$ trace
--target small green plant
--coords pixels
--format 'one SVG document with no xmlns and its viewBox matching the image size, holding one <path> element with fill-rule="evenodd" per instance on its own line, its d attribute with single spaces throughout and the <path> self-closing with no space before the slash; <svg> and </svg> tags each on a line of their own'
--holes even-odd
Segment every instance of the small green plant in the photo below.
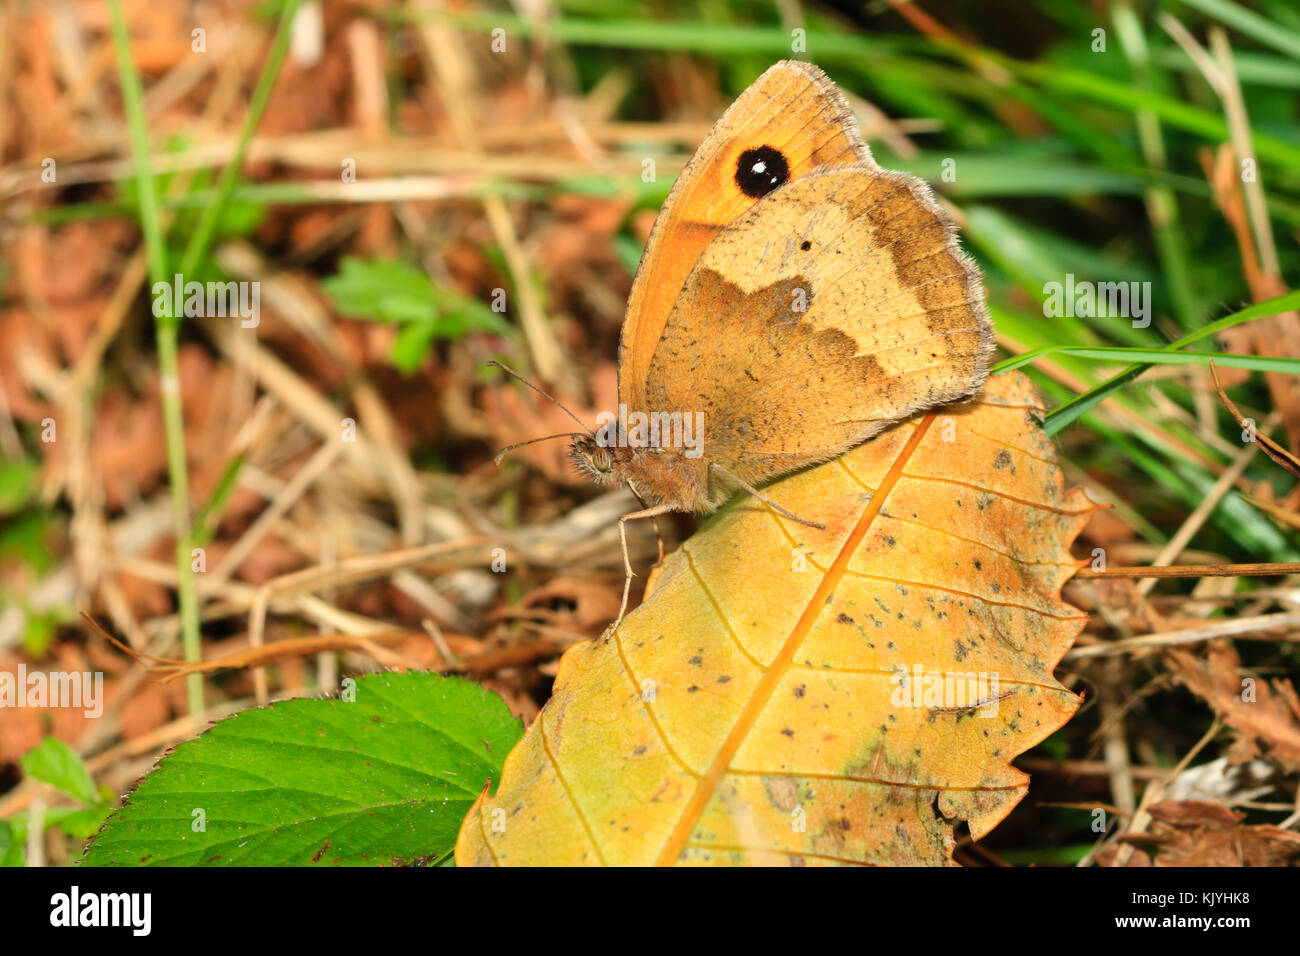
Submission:
<svg viewBox="0 0 1300 956">
<path fill-rule="evenodd" d="M 423 362 L 434 342 L 439 339 L 458 338 L 470 332 L 509 333 L 509 327 L 497 314 L 477 300 L 438 285 L 423 271 L 405 262 L 344 257 L 339 274 L 320 283 L 339 313 L 350 318 L 397 324 L 400 330 L 391 352 L 392 363 L 407 375 L 414 372 Z"/>
<path fill-rule="evenodd" d="M 90 774 L 78 756 L 68 745 L 53 737 L 46 737 L 19 760 L 25 776 L 46 782 L 76 802 L 79 806 L 46 808 L 42 817 L 42 832 L 55 828 L 72 838 L 85 840 L 101 827 L 114 808 L 115 797 L 106 785 L 96 788 Z M 32 820 L 30 810 L 0 821 L 0 866 L 26 866 L 25 848 Z"/>
</svg>

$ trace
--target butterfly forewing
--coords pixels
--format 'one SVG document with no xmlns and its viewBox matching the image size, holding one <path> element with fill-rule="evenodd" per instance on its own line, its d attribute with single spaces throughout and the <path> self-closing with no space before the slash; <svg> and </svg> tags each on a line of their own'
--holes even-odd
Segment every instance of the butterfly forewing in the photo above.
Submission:
<svg viewBox="0 0 1300 956">
<path fill-rule="evenodd" d="M 875 168 L 842 94 L 816 66 L 785 60 L 768 69 L 728 109 L 705 138 L 669 194 L 652 230 L 631 293 L 620 345 L 619 399 L 630 408 L 646 408 L 644 388 L 649 366 L 672 307 L 697 260 L 719 231 L 746 213 L 759 199 L 784 185 L 822 169 L 856 166 Z"/>
</svg>

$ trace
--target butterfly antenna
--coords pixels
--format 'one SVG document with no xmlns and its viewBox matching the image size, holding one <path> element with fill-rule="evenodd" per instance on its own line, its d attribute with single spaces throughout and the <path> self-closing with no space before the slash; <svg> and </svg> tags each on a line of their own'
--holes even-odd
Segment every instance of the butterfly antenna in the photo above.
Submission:
<svg viewBox="0 0 1300 956">
<path fill-rule="evenodd" d="M 584 433 L 560 433 L 551 435 L 527 440 L 512 444 L 502 449 L 494 458 L 494 462 L 499 466 L 502 460 L 507 453 L 520 447 L 532 444 L 557 438 L 572 437 L 585 437 Z"/>
<path fill-rule="evenodd" d="M 588 436 L 595 437 L 593 432 L 574 413 L 552 396 L 535 385 L 502 363 L 494 360 L 488 362 L 488 366 L 494 366 L 499 368 L 548 400 L 562 410 L 580 426 Z M 547 439 L 534 439 L 535 442 Z M 563 437 L 561 436 L 547 436 L 551 437 Z M 518 444 L 510 447 L 518 447 Z"/>
</svg>

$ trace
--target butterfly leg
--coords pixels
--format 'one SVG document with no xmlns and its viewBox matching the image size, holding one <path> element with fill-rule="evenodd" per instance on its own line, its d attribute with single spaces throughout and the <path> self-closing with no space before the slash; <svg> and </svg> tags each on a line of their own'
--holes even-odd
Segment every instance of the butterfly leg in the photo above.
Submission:
<svg viewBox="0 0 1300 956">
<path fill-rule="evenodd" d="M 611 625 L 607 628 L 606 633 L 610 633 L 619 626 L 625 614 L 629 598 L 631 583 L 634 576 L 630 559 L 630 554 L 626 538 L 626 522 L 630 520 L 646 518 L 654 519 L 658 516 L 669 512 L 673 509 L 668 504 L 662 504 L 621 516 L 619 520 L 619 531 L 625 568 L 625 579 L 620 609 L 617 617 Z"/>
<path fill-rule="evenodd" d="M 715 470 L 753 496 L 787 517 L 802 524 L 818 529 L 825 530 L 825 525 L 802 518 L 786 509 L 722 466 L 714 462 L 709 465 L 710 471 Z"/>
<path fill-rule="evenodd" d="M 657 516 L 651 518 L 652 524 L 656 537 L 657 547 L 658 551 L 657 564 L 662 564 L 664 557 L 664 546 L 662 534 L 658 523 Z"/>
<path fill-rule="evenodd" d="M 659 524 L 656 516 L 651 516 L 652 525 L 655 533 L 658 551 L 657 563 L 661 564 L 664 557 L 664 543 Z M 633 484 L 629 481 L 627 485 L 645 510 L 648 506 Z"/>
</svg>

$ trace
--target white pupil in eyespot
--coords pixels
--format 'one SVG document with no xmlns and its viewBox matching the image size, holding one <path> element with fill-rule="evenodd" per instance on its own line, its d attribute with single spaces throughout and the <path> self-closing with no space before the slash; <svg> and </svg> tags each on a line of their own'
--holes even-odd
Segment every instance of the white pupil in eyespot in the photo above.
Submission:
<svg viewBox="0 0 1300 956">
<path fill-rule="evenodd" d="M 761 175 L 765 174 L 767 170 L 766 163 L 762 161 L 758 161 L 753 165 L 752 170 L 753 174 Z"/>
</svg>

